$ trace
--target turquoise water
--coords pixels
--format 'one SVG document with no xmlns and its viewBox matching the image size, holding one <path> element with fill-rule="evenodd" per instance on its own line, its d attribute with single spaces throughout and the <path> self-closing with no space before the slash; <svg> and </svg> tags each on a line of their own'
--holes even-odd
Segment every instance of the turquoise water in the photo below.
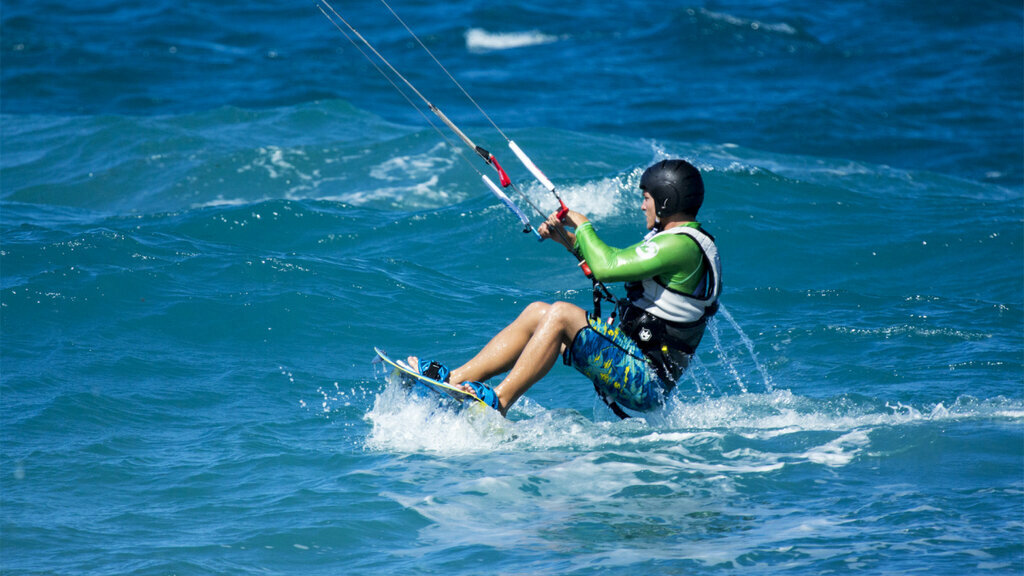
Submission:
<svg viewBox="0 0 1024 576">
<path fill-rule="evenodd" d="M 644 419 L 618 422 L 580 375 L 559 364 L 502 420 L 494 414 L 441 414 L 408 397 L 372 364 L 374 346 L 459 363 L 531 301 L 567 300 L 588 308 L 590 287 L 563 249 L 521 234 L 516 219 L 490 196 L 476 173 L 355 52 L 311 4 L 21 3 L 3 7 L 0 186 L 0 569 L 9 574 L 593 574 L 1020 574 L 1024 569 L 1024 169 L 1023 10 L 1008 3 L 904 7 L 839 3 L 712 3 L 652 12 L 644 4 L 570 5 L 465 3 L 441 14 L 432 3 L 393 4 L 503 128 L 556 182 L 567 204 L 591 217 L 603 239 L 624 246 L 644 233 L 636 187 L 643 168 L 662 156 L 686 156 L 704 171 L 708 195 L 701 219 L 720 241 L 725 281 L 724 305 L 669 407 Z M 548 211 L 556 204 L 377 3 L 342 10 L 436 103 L 497 155 L 526 195 Z"/>
</svg>

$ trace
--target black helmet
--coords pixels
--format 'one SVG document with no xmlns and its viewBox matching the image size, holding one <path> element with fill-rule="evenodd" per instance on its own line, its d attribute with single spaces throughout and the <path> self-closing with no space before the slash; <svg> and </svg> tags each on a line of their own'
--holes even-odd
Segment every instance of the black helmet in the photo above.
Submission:
<svg viewBox="0 0 1024 576">
<path fill-rule="evenodd" d="M 651 195 L 655 203 L 655 211 L 658 218 L 681 212 L 695 217 L 703 202 L 704 196 L 704 185 L 699 171 L 685 160 L 675 159 L 661 161 L 649 167 L 642 175 L 639 188 Z"/>
</svg>

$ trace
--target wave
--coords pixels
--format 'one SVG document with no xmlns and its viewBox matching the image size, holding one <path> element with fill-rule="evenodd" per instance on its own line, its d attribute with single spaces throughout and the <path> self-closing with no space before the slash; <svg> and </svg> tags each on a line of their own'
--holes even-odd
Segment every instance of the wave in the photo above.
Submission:
<svg viewBox="0 0 1024 576">
<path fill-rule="evenodd" d="M 465 40 L 467 49 L 472 52 L 481 52 L 507 50 L 517 48 L 548 44 L 559 41 L 562 37 L 546 34 L 536 30 L 517 32 L 492 32 L 479 28 L 471 28 L 465 32 Z"/>
<path fill-rule="evenodd" d="M 326 101 L 268 110 L 219 109 L 214 111 L 174 116 L 4 116 L 6 148 L 15 151 L 0 158 L 4 176 L 3 201 L 73 207 L 109 213 L 146 213 L 277 200 L 332 200 L 351 204 L 432 209 L 488 194 L 476 171 L 491 170 L 474 156 L 443 143 L 431 129 L 394 124 L 342 101 Z M 683 156 L 698 165 L 716 185 L 724 207 L 745 205 L 770 211 L 769 201 L 782 197 L 839 205 L 877 201 L 899 209 L 908 194 L 935 203 L 966 194 L 977 200 L 1018 201 L 1020 192 L 925 172 L 915 172 L 843 160 L 775 154 L 724 143 L 693 143 L 533 128 L 512 134 L 557 184 L 568 201 L 601 217 L 629 214 L 636 205 L 636 185 L 643 168 L 662 157 Z M 502 159 L 510 174 L 531 200 L 546 203 L 549 195 L 502 149 L 503 138 L 475 126 L 473 136 Z"/>
<path fill-rule="evenodd" d="M 787 23 L 783 22 L 773 23 L 752 19 L 741 18 L 727 13 L 711 11 L 701 7 L 699 10 L 689 9 L 688 14 L 693 15 L 698 13 L 710 20 L 724 23 L 737 28 L 748 28 L 754 31 L 763 30 L 769 32 L 792 36 L 796 36 L 800 33 L 798 29 Z"/>
<path fill-rule="evenodd" d="M 326 416 L 339 410 L 355 396 L 374 398 L 365 418 L 372 425 L 365 441 L 367 449 L 386 452 L 458 455 L 500 452 L 528 452 L 551 450 L 596 450 L 610 452 L 625 450 L 653 455 L 680 445 L 704 451 L 711 442 L 717 446 L 728 438 L 760 445 L 763 449 L 728 455 L 729 449 L 715 448 L 714 471 L 736 473 L 764 472 L 804 462 L 839 468 L 870 451 L 896 450 L 885 438 L 891 429 L 958 422 L 1004 422 L 1012 428 L 1024 422 L 1024 401 L 1000 397 L 984 400 L 964 396 L 947 403 L 917 406 L 846 395 L 829 399 L 802 397 L 785 390 L 714 397 L 685 398 L 677 395 L 662 412 L 621 422 L 595 400 L 593 416 L 568 409 L 546 407 L 527 396 L 510 409 L 508 421 L 488 409 L 474 407 L 458 413 L 440 408 L 408 392 L 398 381 L 387 376 L 384 387 L 375 394 L 363 388 L 361 392 L 321 391 L 323 399 L 314 403 Z M 693 461 L 679 465 L 711 472 L 710 466 Z"/>
</svg>

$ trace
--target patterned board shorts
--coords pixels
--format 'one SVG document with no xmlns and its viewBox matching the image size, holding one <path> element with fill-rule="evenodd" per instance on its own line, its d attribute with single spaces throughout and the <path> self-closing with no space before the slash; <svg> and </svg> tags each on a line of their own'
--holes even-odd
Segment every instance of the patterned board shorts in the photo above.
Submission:
<svg viewBox="0 0 1024 576">
<path fill-rule="evenodd" d="M 588 377 L 605 396 L 608 401 L 613 401 L 626 408 L 637 411 L 649 411 L 664 404 L 666 386 L 646 359 L 635 342 L 619 330 L 617 317 L 608 323 L 599 318 L 588 318 L 589 326 L 581 329 L 563 355 L 563 361 Z"/>
</svg>

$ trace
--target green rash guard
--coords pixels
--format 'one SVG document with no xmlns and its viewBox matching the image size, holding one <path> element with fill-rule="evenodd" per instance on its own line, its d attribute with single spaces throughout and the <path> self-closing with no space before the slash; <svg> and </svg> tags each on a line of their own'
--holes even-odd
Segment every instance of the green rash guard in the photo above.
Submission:
<svg viewBox="0 0 1024 576">
<path fill-rule="evenodd" d="M 701 249 L 693 239 L 680 234 L 665 234 L 644 240 L 627 248 L 619 249 L 609 246 L 598 237 L 590 222 L 586 222 L 576 229 L 576 249 L 586 261 L 597 280 L 611 282 L 628 282 L 654 278 L 661 284 L 672 290 L 686 294 L 694 293 L 705 272 L 704 258 Z M 693 222 L 682 225 L 697 229 L 701 228 L 699 223 Z"/>
</svg>

